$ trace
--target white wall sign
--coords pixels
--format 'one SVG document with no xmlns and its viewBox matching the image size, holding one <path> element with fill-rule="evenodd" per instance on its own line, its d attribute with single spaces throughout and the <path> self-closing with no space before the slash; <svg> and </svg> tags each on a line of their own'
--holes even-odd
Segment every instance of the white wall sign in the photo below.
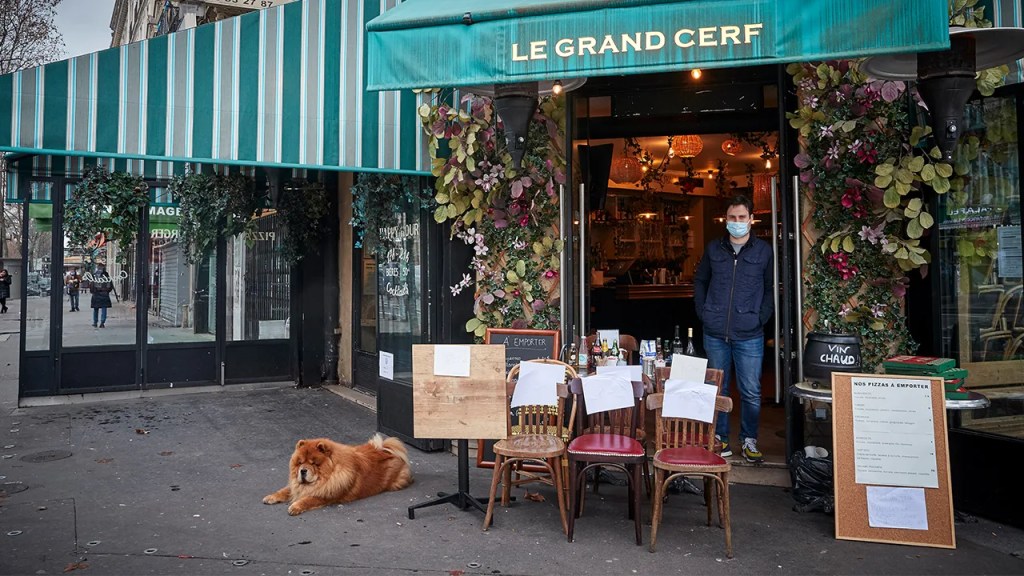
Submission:
<svg viewBox="0 0 1024 576">
<path fill-rule="evenodd" d="M 394 355 L 388 352 L 380 351 L 379 354 L 379 376 L 390 380 L 394 380 Z"/>
</svg>

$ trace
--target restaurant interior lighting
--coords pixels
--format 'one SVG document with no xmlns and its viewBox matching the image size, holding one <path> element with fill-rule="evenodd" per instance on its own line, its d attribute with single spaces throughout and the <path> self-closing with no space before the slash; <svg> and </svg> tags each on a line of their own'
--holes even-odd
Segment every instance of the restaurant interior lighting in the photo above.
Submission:
<svg viewBox="0 0 1024 576">
<path fill-rule="evenodd" d="M 737 139 L 733 138 L 729 138 L 724 141 L 721 146 L 722 151 L 727 155 L 734 156 L 743 150 L 743 146 Z"/>
<path fill-rule="evenodd" d="M 671 149 L 673 156 L 683 158 L 693 158 L 700 154 L 703 149 L 703 142 L 699 135 L 683 135 L 674 137 L 672 142 Z"/>
<path fill-rule="evenodd" d="M 702 71 L 700 68 L 696 68 L 691 70 L 690 74 L 693 79 L 700 79 L 702 75 Z"/>
</svg>

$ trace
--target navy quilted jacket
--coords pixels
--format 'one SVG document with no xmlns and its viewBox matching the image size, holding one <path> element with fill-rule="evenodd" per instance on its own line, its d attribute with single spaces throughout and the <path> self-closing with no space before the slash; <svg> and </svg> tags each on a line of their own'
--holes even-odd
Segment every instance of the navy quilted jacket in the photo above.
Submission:
<svg viewBox="0 0 1024 576">
<path fill-rule="evenodd" d="M 773 310 L 773 254 L 769 244 L 752 235 L 737 255 L 733 249 L 727 237 L 711 242 L 706 248 L 695 275 L 695 302 L 696 312 L 704 326 L 705 334 L 728 340 L 747 340 L 763 335 L 763 327 L 771 317 Z"/>
</svg>

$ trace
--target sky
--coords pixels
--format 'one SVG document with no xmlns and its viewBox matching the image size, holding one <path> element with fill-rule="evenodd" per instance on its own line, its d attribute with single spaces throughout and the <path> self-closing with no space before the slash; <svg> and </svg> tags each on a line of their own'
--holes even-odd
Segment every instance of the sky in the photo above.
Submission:
<svg viewBox="0 0 1024 576">
<path fill-rule="evenodd" d="M 56 24 L 63 36 L 65 44 L 65 59 L 102 50 L 110 47 L 111 38 L 110 21 L 115 0 L 63 0 L 57 7 Z"/>
</svg>

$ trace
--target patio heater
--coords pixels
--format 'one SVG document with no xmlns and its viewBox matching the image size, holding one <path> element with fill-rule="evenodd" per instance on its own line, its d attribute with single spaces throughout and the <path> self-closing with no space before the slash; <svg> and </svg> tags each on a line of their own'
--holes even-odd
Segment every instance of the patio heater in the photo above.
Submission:
<svg viewBox="0 0 1024 576">
<path fill-rule="evenodd" d="M 868 57 L 861 65 L 861 70 L 873 78 L 917 82 L 919 92 L 930 113 L 931 125 L 936 142 L 947 162 L 951 161 L 963 128 L 963 114 L 964 108 L 974 89 L 976 72 L 1009 63 L 1024 57 L 1024 28 L 976 28 L 950 27 L 950 49 L 940 51 Z"/>
<path fill-rule="evenodd" d="M 492 97 L 497 117 L 503 121 L 507 147 L 513 159 L 513 165 L 517 170 L 521 169 L 522 160 L 525 155 L 529 125 L 537 106 L 539 97 L 552 94 L 557 94 L 577 88 L 586 82 L 586 78 L 577 78 L 564 81 L 549 81 L 469 86 L 461 89 L 477 95 Z"/>
</svg>

